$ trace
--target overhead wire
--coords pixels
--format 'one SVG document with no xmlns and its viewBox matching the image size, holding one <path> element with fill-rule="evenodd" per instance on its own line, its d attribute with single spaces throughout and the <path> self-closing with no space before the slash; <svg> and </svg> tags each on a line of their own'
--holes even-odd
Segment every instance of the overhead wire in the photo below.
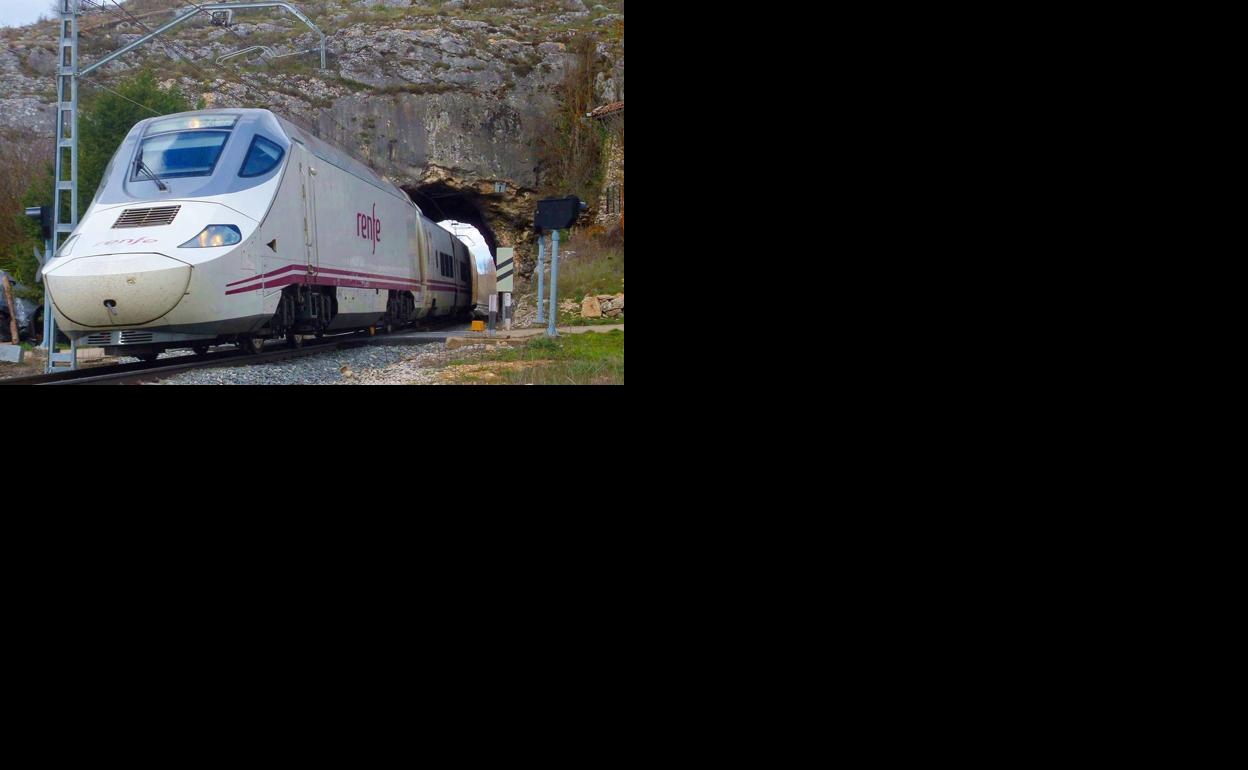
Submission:
<svg viewBox="0 0 1248 770">
<path fill-rule="evenodd" d="M 226 81 L 243 89 L 244 95 L 248 95 L 258 104 L 271 104 L 273 100 L 269 92 L 250 82 L 243 70 L 223 64 L 219 65 L 221 78 L 213 77 L 195 64 L 194 57 L 182 46 L 161 33 L 156 35 L 167 49 L 171 49 L 189 65 L 206 82 Z M 109 0 L 117 11 L 104 5 L 104 0 L 89 0 L 102 10 L 110 12 L 115 16 L 118 10 L 132 22 L 140 26 L 149 33 L 155 32 L 149 26 L 132 14 L 115 0 Z M 345 126 L 328 110 L 320 108 L 317 115 L 323 115 L 342 131 L 344 139 L 353 136 L 355 132 Z M 286 113 L 284 116 L 300 124 L 315 135 L 319 134 L 317 128 L 307 119 L 293 113 Z M 188 0 L 189 4 L 211 19 L 213 15 L 193 0 Z M 240 40 L 247 39 L 226 25 L 225 29 Z M 201 90 L 198 95 L 201 99 L 208 91 Z M 431 200 L 440 211 L 441 207 Z"/>
</svg>

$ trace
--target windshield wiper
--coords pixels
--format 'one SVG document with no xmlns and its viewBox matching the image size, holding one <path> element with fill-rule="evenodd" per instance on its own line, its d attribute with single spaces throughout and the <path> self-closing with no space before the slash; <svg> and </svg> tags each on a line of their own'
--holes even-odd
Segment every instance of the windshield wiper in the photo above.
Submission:
<svg viewBox="0 0 1248 770">
<path fill-rule="evenodd" d="M 168 191 L 169 189 L 168 185 L 149 168 L 145 164 L 140 156 L 140 158 L 136 160 L 136 172 L 141 171 L 147 174 L 158 186 L 161 191 Z"/>
</svg>

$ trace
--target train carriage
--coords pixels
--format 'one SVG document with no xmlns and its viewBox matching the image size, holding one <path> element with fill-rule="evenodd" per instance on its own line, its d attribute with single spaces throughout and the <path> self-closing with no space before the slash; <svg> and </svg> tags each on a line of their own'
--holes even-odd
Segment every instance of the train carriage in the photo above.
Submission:
<svg viewBox="0 0 1248 770">
<path fill-rule="evenodd" d="M 493 262 L 479 267 L 464 243 L 423 215 L 405 193 L 344 152 L 264 109 L 221 109 L 150 118 L 135 125 L 118 149 L 83 220 L 43 271 L 59 328 L 82 344 L 105 346 L 108 353 L 153 358 L 167 348 L 190 347 L 202 353 L 209 345 L 233 341 L 254 352 L 268 339 L 284 337 L 296 345 L 303 336 L 378 326 L 394 328 L 428 317 L 452 317 L 483 312 L 486 287 L 493 288 Z"/>
</svg>

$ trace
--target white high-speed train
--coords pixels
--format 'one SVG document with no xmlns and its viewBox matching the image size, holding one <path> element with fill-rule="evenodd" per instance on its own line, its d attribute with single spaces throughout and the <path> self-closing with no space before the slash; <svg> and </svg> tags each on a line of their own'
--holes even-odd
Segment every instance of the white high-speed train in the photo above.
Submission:
<svg viewBox="0 0 1248 770">
<path fill-rule="evenodd" d="M 147 119 L 134 126 L 107 167 L 96 196 L 77 227 L 42 272 L 59 328 L 81 344 L 105 347 L 108 354 L 153 359 L 164 349 L 190 347 L 202 354 L 212 344 L 235 343 L 254 353 L 270 338 L 284 337 L 297 346 L 304 335 L 407 324 L 429 317 L 484 315 L 496 283 L 493 260 L 480 267 L 464 243 L 426 217 L 404 192 L 350 156 L 264 109 L 217 109 Z"/>
</svg>

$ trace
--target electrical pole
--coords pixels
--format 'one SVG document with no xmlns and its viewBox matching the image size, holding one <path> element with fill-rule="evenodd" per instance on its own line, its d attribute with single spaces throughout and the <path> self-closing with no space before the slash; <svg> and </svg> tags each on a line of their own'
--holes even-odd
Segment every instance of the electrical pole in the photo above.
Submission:
<svg viewBox="0 0 1248 770">
<path fill-rule="evenodd" d="M 53 225 L 49 246 L 45 252 L 44 265 L 60 247 L 62 234 L 68 236 L 77 227 L 78 219 L 77 183 L 78 177 L 78 121 L 77 117 L 78 33 L 79 0 L 60 0 L 60 24 L 58 30 L 57 105 L 55 180 L 53 208 Z M 66 357 L 56 352 L 56 327 L 50 294 L 45 281 L 44 288 L 44 343 L 47 349 L 46 373 L 51 373 L 57 363 L 66 362 Z M 76 346 L 74 341 L 67 358 L 71 369 L 77 369 Z M 68 222 L 63 220 L 68 205 Z"/>
</svg>

